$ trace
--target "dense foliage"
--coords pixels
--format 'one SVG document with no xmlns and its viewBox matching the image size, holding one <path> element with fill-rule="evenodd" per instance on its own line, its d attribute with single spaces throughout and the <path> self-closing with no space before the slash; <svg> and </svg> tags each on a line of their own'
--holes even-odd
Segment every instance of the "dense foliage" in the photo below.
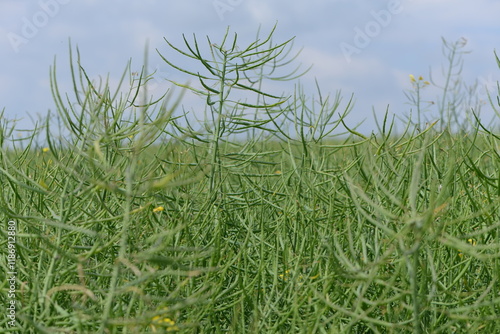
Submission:
<svg viewBox="0 0 500 334">
<path fill-rule="evenodd" d="M 114 93 L 107 83 L 94 83 L 71 52 L 74 97 L 59 92 L 54 64 L 51 79 L 60 127 L 57 133 L 49 122 L 21 139 L 12 137 L 15 132 L 6 120 L 2 121 L 0 164 L 0 217 L 3 224 L 2 251 L 7 249 L 7 221 L 16 221 L 17 319 L 13 332 L 32 333 L 421 333 L 495 333 L 499 331 L 500 295 L 500 170 L 499 137 L 477 118 L 466 127 L 453 127 L 444 120 L 422 124 L 408 120 L 406 128 L 397 134 L 388 115 L 382 120 L 378 134 L 362 135 L 343 120 L 352 103 L 339 97 L 308 99 L 298 90 L 289 97 L 263 91 L 266 80 L 293 80 L 298 72 L 276 75 L 276 71 L 289 62 L 290 42 L 273 45 L 271 35 L 244 48 L 237 48 L 237 37 L 226 34 L 219 46 L 208 40 L 205 52 L 196 39 L 186 42 L 186 49 L 170 46 L 202 67 L 199 72 L 182 69 L 162 56 L 167 63 L 195 79 L 199 86 L 180 85 L 205 98 L 209 118 L 198 124 L 187 114 L 178 114 L 180 100 L 170 92 L 156 102 L 143 97 L 151 74 L 124 72 L 122 86 L 130 78 L 128 93 L 119 87 Z M 8 283 L 2 278 L 1 298 L 7 301 Z M 8 272 L 6 255 L 1 256 L 2 273 Z M 1 328 L 8 328 L 8 317 L 1 317 Z"/>
</svg>

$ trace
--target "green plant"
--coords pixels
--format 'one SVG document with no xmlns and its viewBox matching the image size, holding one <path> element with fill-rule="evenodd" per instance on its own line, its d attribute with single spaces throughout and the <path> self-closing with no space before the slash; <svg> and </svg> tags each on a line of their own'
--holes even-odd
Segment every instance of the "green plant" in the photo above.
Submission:
<svg viewBox="0 0 500 334">
<path fill-rule="evenodd" d="M 208 57 L 203 54 L 195 35 L 191 44 L 184 35 L 184 41 L 188 51 L 183 51 L 166 41 L 173 50 L 201 64 L 205 73 L 195 72 L 176 66 L 160 53 L 163 60 L 172 67 L 197 79 L 202 86 L 198 88 L 177 83 L 174 84 L 188 89 L 205 98 L 212 127 L 207 128 L 211 135 L 209 140 L 210 172 L 210 186 L 209 195 L 215 200 L 221 191 L 222 173 L 229 165 L 224 163 L 221 147 L 232 135 L 244 133 L 250 129 L 254 130 L 274 131 L 265 126 L 280 114 L 272 109 L 286 102 L 287 98 L 263 92 L 261 86 L 263 79 L 286 80 L 295 74 L 296 70 L 290 74 L 273 77 L 263 75 L 264 67 L 271 65 L 270 75 L 278 68 L 282 66 L 286 59 L 280 59 L 291 40 L 276 45 L 272 43 L 272 35 L 276 27 L 274 27 L 267 37 L 262 40 L 258 39 L 244 48 L 240 48 L 237 43 L 239 37 L 235 34 L 231 41 L 228 28 L 220 44 L 213 43 L 207 36 Z M 261 120 L 258 116 L 258 110 L 265 110 L 270 118 Z M 246 94 L 239 98 L 234 96 L 236 90 L 242 91 Z M 267 98 L 274 102 L 269 103 L 264 100 Z M 249 99 L 257 101 L 254 104 Z"/>
<path fill-rule="evenodd" d="M 412 84 L 412 91 L 404 92 L 410 104 L 416 107 L 417 118 L 416 122 L 421 128 L 423 125 L 422 120 L 428 123 L 433 121 L 427 117 L 423 117 L 425 113 L 429 113 L 436 112 L 439 122 L 439 128 L 442 132 L 446 129 L 453 131 L 466 131 L 475 126 L 475 120 L 471 111 L 479 115 L 482 105 L 481 101 L 477 98 L 478 90 L 478 84 L 469 85 L 465 83 L 462 77 L 462 73 L 464 62 L 463 56 L 471 51 L 463 50 L 467 44 L 467 40 L 464 37 L 454 42 L 449 42 L 443 38 L 443 54 L 446 59 L 446 64 L 442 69 L 441 77 L 442 83 L 438 82 L 432 72 L 429 73 L 429 81 L 427 81 L 420 75 L 417 80 L 413 75 L 410 75 L 410 80 Z M 422 97 L 424 87 L 428 91 L 434 88 L 439 92 L 439 96 L 425 101 Z"/>
<path fill-rule="evenodd" d="M 0 221 L 17 221 L 16 297 L 17 321 L 13 328 L 2 317 L 0 325 L 12 332 L 37 333 L 437 333 L 498 332 L 499 293 L 500 165 L 497 134 L 478 119 L 466 135 L 449 127 L 441 131 L 436 121 L 425 126 L 408 121 L 403 133 L 395 133 L 395 121 L 386 115 L 377 132 L 367 137 L 344 121 L 353 100 L 341 109 L 340 93 L 330 101 L 318 91 L 319 99 L 308 99 L 299 86 L 288 98 L 264 92 L 266 73 L 273 73 L 282 44 L 266 47 L 259 41 L 240 51 L 226 32 L 220 47 L 207 40 L 213 59 L 205 59 L 197 42 L 187 43 L 188 55 L 208 73 L 175 67 L 198 80 L 201 86 L 183 85 L 205 97 L 210 118 L 200 130 L 185 113 L 176 114 L 180 101 L 171 91 L 155 102 L 145 95 L 151 74 L 132 74 L 128 63 L 119 86 L 113 89 L 106 81 L 92 80 L 70 46 L 70 61 L 73 95 L 60 93 L 55 63 L 51 72 L 51 84 L 61 126 L 55 133 L 50 116 L 43 125 L 19 140 L 14 126 L 2 117 L 0 129 Z M 1 275 L 0 299 L 7 301 L 9 288 Z M 0 249 L 7 250 L 7 229 L 1 229 Z M 1 274 L 9 271 L 4 250 L 0 259 Z M 249 93 L 259 102 L 248 102 L 249 96 L 234 93 Z M 341 137 L 336 131 L 342 126 L 345 132 Z"/>
</svg>

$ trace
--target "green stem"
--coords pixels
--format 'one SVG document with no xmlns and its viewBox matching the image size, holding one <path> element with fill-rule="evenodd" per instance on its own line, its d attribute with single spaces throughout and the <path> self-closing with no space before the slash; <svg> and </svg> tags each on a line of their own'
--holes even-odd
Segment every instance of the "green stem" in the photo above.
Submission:
<svg viewBox="0 0 500 334">
<path fill-rule="evenodd" d="M 418 283 L 417 270 L 419 263 L 419 246 L 413 252 L 412 264 L 410 264 L 411 271 L 410 272 L 410 281 L 412 293 L 413 309 L 413 325 L 414 329 L 413 334 L 421 334 L 422 332 L 420 317 L 421 310 L 419 298 L 419 290 L 418 292 L 419 287 Z"/>
<path fill-rule="evenodd" d="M 120 272 L 120 263 L 119 259 L 125 258 L 127 250 L 130 225 L 131 221 L 130 216 L 132 197 L 133 175 L 135 168 L 136 159 L 134 158 L 126 172 L 126 183 L 127 187 L 126 194 L 126 199 L 124 205 L 124 215 L 122 228 L 120 232 L 120 239 L 118 256 L 114 261 L 112 274 L 108 294 L 107 294 L 104 306 L 100 329 L 98 333 L 102 334 L 106 332 L 107 323 L 110 317 L 118 280 Z"/>
</svg>

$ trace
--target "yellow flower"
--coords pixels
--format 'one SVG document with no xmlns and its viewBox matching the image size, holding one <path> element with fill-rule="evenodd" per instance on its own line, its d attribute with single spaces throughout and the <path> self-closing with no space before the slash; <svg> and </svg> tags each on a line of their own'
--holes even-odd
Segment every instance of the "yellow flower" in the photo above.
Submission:
<svg viewBox="0 0 500 334">
<path fill-rule="evenodd" d="M 156 326 L 166 327 L 166 331 L 169 332 L 178 331 L 180 327 L 176 326 L 176 325 L 175 321 L 163 314 L 164 315 L 157 315 L 152 318 L 150 326 L 151 326 L 153 332 L 157 332 Z M 164 307 L 160 312 L 164 313 L 168 311 L 168 307 Z"/>
<path fill-rule="evenodd" d="M 282 171 L 278 170 L 274 172 L 276 173 L 275 174 L 279 175 L 282 174 Z"/>
<path fill-rule="evenodd" d="M 477 245 L 476 244 L 476 240 L 471 238 L 472 239 L 469 239 L 467 240 L 469 244 L 471 244 L 473 246 Z"/>
<path fill-rule="evenodd" d="M 43 153 L 45 153 L 49 152 L 50 149 L 48 147 L 44 147 L 42 150 Z"/>
<path fill-rule="evenodd" d="M 159 206 L 155 208 L 154 207 L 153 212 L 160 212 L 164 211 L 164 207 L 163 206 Z"/>
<path fill-rule="evenodd" d="M 163 324 L 171 325 L 175 325 L 175 322 L 169 318 L 164 318 L 161 316 L 158 315 L 154 317 L 153 316 L 152 321 L 157 323 L 160 324 L 165 323 Z"/>
<path fill-rule="evenodd" d="M 290 270 L 286 270 L 284 274 L 279 274 L 279 277 L 284 280 L 286 280 L 288 277 L 290 273 Z"/>
<path fill-rule="evenodd" d="M 169 318 L 160 316 L 159 315 L 152 318 L 152 324 L 151 325 L 153 332 L 156 332 L 156 326 L 168 327 L 166 329 L 167 333 L 168 332 L 178 331 L 180 329 L 175 325 L 175 321 Z"/>
<path fill-rule="evenodd" d="M 416 81 L 414 76 L 415 75 L 411 74 L 409 75 L 410 79 L 411 82 L 415 82 Z"/>
<path fill-rule="evenodd" d="M 418 80 L 421 81 L 423 80 L 423 77 L 421 76 L 419 76 Z"/>
</svg>

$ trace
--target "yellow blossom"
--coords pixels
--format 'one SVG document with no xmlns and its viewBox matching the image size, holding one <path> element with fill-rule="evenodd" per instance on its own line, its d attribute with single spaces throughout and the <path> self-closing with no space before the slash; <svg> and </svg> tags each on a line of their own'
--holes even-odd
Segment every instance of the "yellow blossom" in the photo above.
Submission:
<svg viewBox="0 0 500 334">
<path fill-rule="evenodd" d="M 473 246 L 477 245 L 476 244 L 476 240 L 471 238 L 467 240 L 469 244 L 471 244 Z"/>
<path fill-rule="evenodd" d="M 154 207 L 153 212 L 160 212 L 164 211 L 164 207 L 163 206 L 159 206 L 155 208 Z"/>
<path fill-rule="evenodd" d="M 279 277 L 284 280 L 286 280 L 290 273 L 290 270 L 286 270 L 284 274 L 279 274 Z"/>
<path fill-rule="evenodd" d="M 159 315 L 152 318 L 152 323 L 151 325 L 153 332 L 157 332 L 156 327 L 157 326 L 167 327 L 166 330 L 168 332 L 178 331 L 180 329 L 175 325 L 175 321 L 169 318 L 160 316 Z"/>
<path fill-rule="evenodd" d="M 415 82 L 416 81 L 414 75 L 412 74 L 409 75 L 411 82 Z"/>
<path fill-rule="evenodd" d="M 178 331 L 180 327 L 176 326 L 176 325 L 175 321 L 163 314 L 164 315 L 158 315 L 154 316 L 151 320 L 151 324 L 150 324 L 152 331 L 156 333 L 157 331 L 157 326 L 160 327 L 160 326 L 165 328 L 166 326 L 166 331 L 169 332 Z M 169 308 L 165 307 L 159 312 L 165 313 L 168 309 Z"/>
<path fill-rule="evenodd" d="M 50 149 L 48 147 L 44 147 L 42 150 L 43 153 L 45 153 L 49 152 Z"/>
</svg>

